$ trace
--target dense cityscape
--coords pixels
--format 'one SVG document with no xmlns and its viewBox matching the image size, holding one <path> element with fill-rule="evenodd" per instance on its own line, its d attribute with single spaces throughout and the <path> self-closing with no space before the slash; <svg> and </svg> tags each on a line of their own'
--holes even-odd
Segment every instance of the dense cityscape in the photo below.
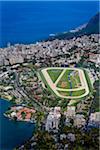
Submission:
<svg viewBox="0 0 100 150">
<path fill-rule="evenodd" d="M 43 150 L 47 149 L 54 150 L 64 150 L 71 149 L 75 150 L 82 149 L 87 149 L 91 150 L 98 149 L 99 145 L 99 141 L 98 128 L 100 126 L 99 117 L 100 113 L 99 112 L 99 69 L 100 61 L 99 48 L 100 50 L 99 42 L 100 34 L 92 34 L 90 35 L 84 35 L 80 37 L 75 37 L 71 39 L 47 41 L 39 42 L 32 44 L 28 45 L 20 44 L 11 45 L 8 42 L 7 48 L 0 48 L 0 97 L 8 100 L 12 102 L 13 106 L 3 114 L 9 118 L 18 121 L 25 121 L 33 123 L 36 123 L 37 128 L 31 139 L 21 146 L 22 147 L 15 148 L 21 150 Z M 48 88 L 44 88 L 43 82 L 40 75 L 40 68 L 45 68 L 48 67 L 60 67 L 64 68 L 66 67 L 77 68 L 81 68 L 85 69 L 88 75 L 87 79 L 89 82 L 89 86 L 90 94 L 78 101 L 71 99 L 63 99 L 54 95 Z"/>
</svg>

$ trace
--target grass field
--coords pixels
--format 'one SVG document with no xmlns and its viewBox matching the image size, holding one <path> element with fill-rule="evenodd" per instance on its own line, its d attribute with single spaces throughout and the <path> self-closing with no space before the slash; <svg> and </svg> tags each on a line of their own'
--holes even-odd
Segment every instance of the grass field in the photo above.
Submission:
<svg viewBox="0 0 100 150">
<path fill-rule="evenodd" d="M 77 91 L 75 91 L 71 92 L 73 91 L 58 91 L 61 95 L 66 96 L 79 96 L 85 93 L 85 89 Z"/>
<path fill-rule="evenodd" d="M 66 70 L 66 71 L 62 77 L 59 81 L 57 85 L 57 87 L 65 89 L 72 89 L 70 88 L 74 89 L 72 88 L 78 88 L 81 84 L 80 79 L 78 73 L 78 71 L 68 70 Z"/>
<path fill-rule="evenodd" d="M 68 80 L 68 76 L 70 72 L 71 74 L 72 70 L 66 70 L 66 71 L 61 78 L 57 85 L 57 87 L 61 88 L 70 89 L 70 82 Z"/>
<path fill-rule="evenodd" d="M 52 69 L 54 70 L 50 69 L 47 71 L 53 82 L 55 83 L 55 82 L 63 70 L 61 69 Z"/>
<path fill-rule="evenodd" d="M 85 93 L 85 89 L 81 90 L 72 92 L 72 96 L 79 96 Z"/>
<path fill-rule="evenodd" d="M 78 71 L 76 71 L 73 76 L 70 76 L 70 79 L 72 83 L 72 88 L 77 88 L 81 86 L 81 83 Z"/>
<path fill-rule="evenodd" d="M 69 92 L 63 91 L 59 91 L 57 92 L 63 96 L 70 96 L 71 94 L 71 92 L 67 91 Z"/>
</svg>

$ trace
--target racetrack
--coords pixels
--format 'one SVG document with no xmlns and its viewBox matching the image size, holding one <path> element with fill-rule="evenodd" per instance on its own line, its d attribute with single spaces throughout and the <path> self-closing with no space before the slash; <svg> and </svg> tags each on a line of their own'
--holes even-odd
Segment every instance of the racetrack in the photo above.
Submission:
<svg viewBox="0 0 100 150">
<path fill-rule="evenodd" d="M 71 98 L 76 99 L 82 98 L 88 95 L 89 93 L 89 88 L 85 77 L 84 72 L 82 69 L 76 68 L 69 68 L 55 67 L 50 67 L 48 68 L 42 69 L 41 71 L 47 83 L 53 91 L 58 97 L 62 98 L 73 99 Z M 81 86 L 77 88 L 67 89 L 65 89 L 57 87 L 58 82 L 59 82 L 63 75 L 66 71 L 67 70 L 74 70 L 78 71 L 81 83 Z M 63 70 L 61 74 L 59 76 L 55 82 L 54 84 L 53 82 L 47 71 L 51 69 L 51 70 L 56 69 L 61 69 Z M 83 89 L 84 90 L 85 88 L 85 93 L 79 96 L 66 96 L 59 94 L 58 90 L 59 91 L 62 91 L 66 92 L 65 91 L 67 92 L 72 91 L 70 92 L 79 91 Z"/>
</svg>

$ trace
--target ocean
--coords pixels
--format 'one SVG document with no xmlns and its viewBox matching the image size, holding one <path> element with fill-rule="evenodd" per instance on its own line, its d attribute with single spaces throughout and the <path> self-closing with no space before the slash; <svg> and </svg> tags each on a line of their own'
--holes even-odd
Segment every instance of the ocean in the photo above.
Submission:
<svg viewBox="0 0 100 150">
<path fill-rule="evenodd" d="M 9 1 L 11 2 L 4 1 L 0 1 L 0 47 L 4 47 L 8 45 L 7 44 L 9 41 L 11 44 L 22 43 L 24 44 L 33 43 L 40 40 L 48 38 L 49 34 L 53 34 L 61 32 L 67 31 L 83 24 L 88 22 L 89 19 L 98 12 L 99 8 L 98 7 L 98 3 L 96 0 L 95 2 L 91 1 L 65 1 L 61 2 L 61 1 L 56 2 L 48 1 L 50 2 L 28 1 Z"/>
</svg>

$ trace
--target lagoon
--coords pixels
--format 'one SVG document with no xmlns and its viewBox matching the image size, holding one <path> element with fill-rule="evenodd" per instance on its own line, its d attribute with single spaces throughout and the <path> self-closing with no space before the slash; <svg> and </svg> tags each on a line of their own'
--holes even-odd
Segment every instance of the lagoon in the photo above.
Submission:
<svg viewBox="0 0 100 150">
<path fill-rule="evenodd" d="M 33 132 L 34 132 L 35 128 L 35 125 L 30 123 L 24 122 L 18 122 L 10 120 L 3 115 L 4 112 L 10 107 L 11 107 L 11 103 L 5 100 L 1 99 L 0 100 L 0 150 L 12 150 L 17 146 L 22 144 L 31 137 Z"/>
</svg>

